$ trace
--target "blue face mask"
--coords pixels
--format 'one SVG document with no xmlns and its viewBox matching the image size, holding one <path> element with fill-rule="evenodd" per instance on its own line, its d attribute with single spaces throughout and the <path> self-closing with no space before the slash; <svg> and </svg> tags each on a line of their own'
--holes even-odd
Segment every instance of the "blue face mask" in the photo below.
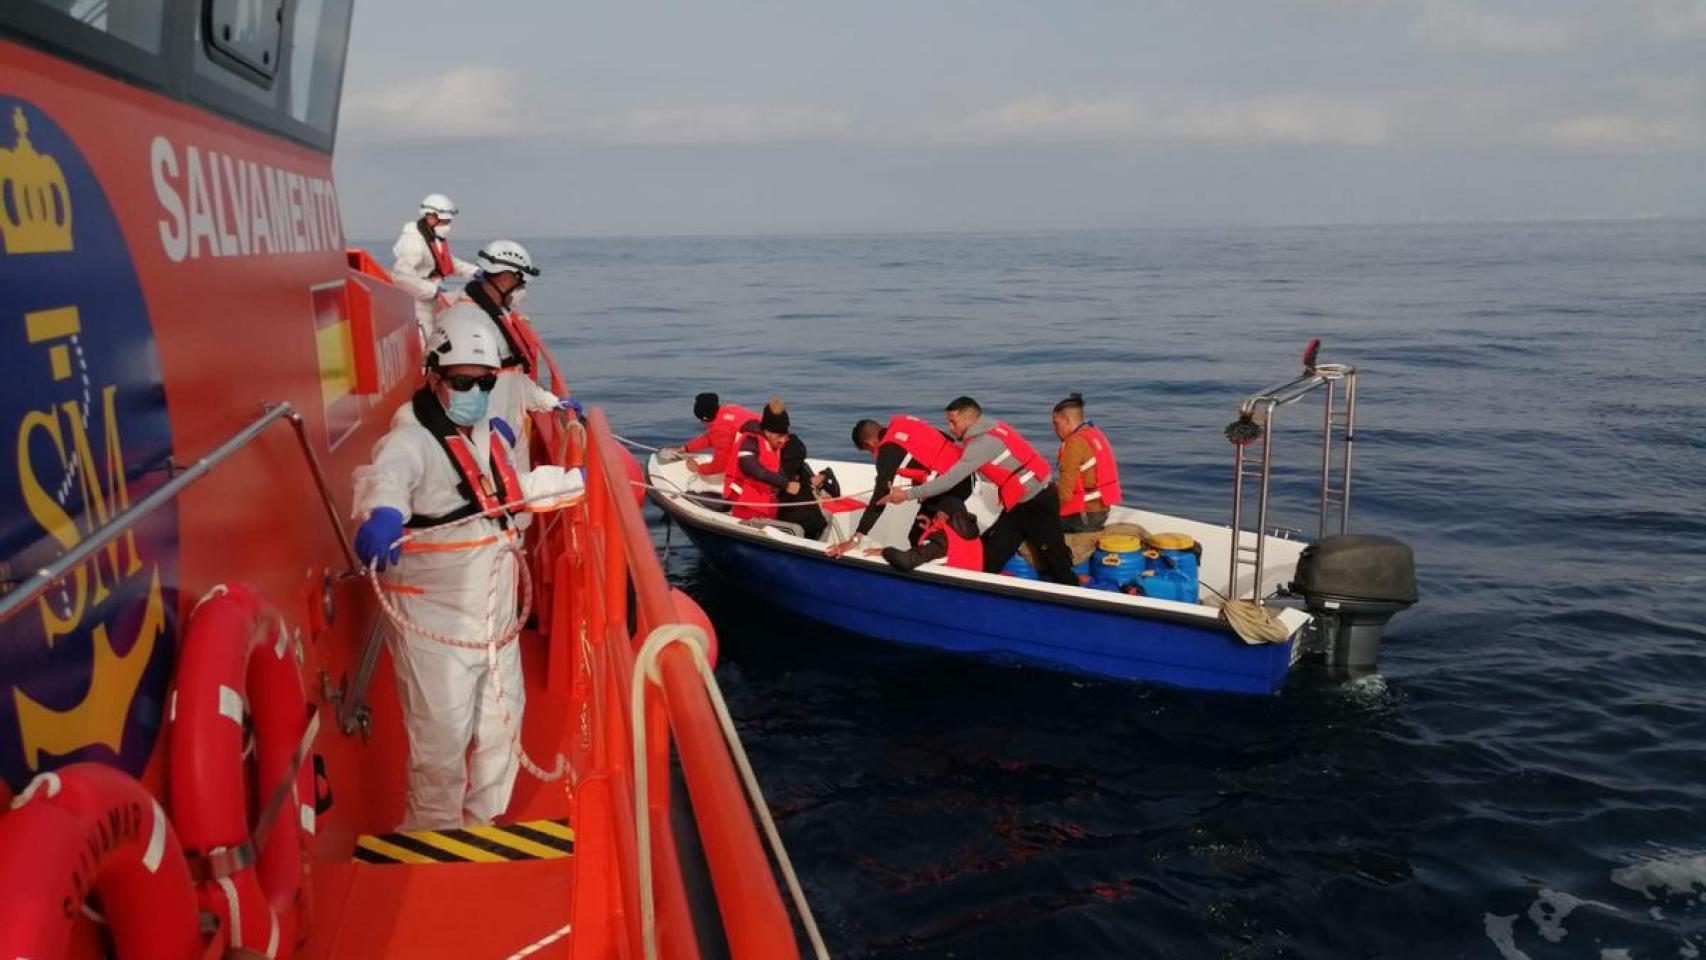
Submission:
<svg viewBox="0 0 1706 960">
<path fill-rule="evenodd" d="M 472 427 L 486 416 L 489 402 L 489 393 L 475 386 L 466 391 L 448 390 L 449 401 L 446 408 L 447 415 L 452 422 L 461 426 Z"/>
</svg>

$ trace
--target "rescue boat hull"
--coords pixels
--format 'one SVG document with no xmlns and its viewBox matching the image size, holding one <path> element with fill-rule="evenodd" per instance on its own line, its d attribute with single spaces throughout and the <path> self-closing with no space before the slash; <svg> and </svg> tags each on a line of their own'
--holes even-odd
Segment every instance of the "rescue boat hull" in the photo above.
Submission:
<svg viewBox="0 0 1706 960">
<path fill-rule="evenodd" d="M 1198 690 L 1270 695 L 1283 685 L 1297 653 L 1296 633 L 1280 644 L 1246 644 L 1206 606 L 1152 600 L 928 565 L 907 573 L 867 557 L 829 558 L 820 544 L 774 530 L 743 525 L 683 497 L 654 491 L 653 497 L 673 520 L 678 521 L 712 568 L 735 586 L 814 620 L 866 636 L 973 657 L 1119 681 L 1151 682 Z M 650 473 L 655 483 L 667 489 L 676 481 L 669 466 L 653 462 Z M 835 463 L 836 474 L 845 476 L 860 466 Z M 1287 613 L 1294 628 L 1303 622 L 1302 616 Z M 898 526 L 899 516 L 879 524 Z"/>
</svg>

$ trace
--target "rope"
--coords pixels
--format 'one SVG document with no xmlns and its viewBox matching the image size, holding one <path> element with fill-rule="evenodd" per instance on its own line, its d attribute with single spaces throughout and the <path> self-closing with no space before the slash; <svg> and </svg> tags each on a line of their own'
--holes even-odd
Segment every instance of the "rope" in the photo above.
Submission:
<svg viewBox="0 0 1706 960">
<path fill-rule="evenodd" d="M 651 452 L 660 452 L 663 448 L 652 446 L 635 441 L 618 434 L 612 433 L 612 437 L 620 443 L 635 449 Z"/>
<path fill-rule="evenodd" d="M 708 494 L 684 489 L 666 477 L 657 477 L 663 482 L 669 484 L 672 489 L 668 489 L 641 481 L 629 481 L 633 486 L 670 496 L 686 498 L 697 503 L 719 503 L 732 506 L 737 502 Z M 800 502 L 765 502 L 739 501 L 750 506 L 775 507 L 779 508 L 805 506 Z M 834 539 L 831 545 L 837 545 L 849 539 L 844 538 L 831 517 L 826 517 L 829 521 L 827 529 Z M 874 492 L 874 488 L 843 495 L 840 497 L 865 498 Z"/>
<path fill-rule="evenodd" d="M 664 476 L 657 479 L 669 484 L 672 489 L 666 489 L 640 481 L 629 481 L 634 486 L 640 488 L 670 495 L 689 497 L 698 502 L 718 503 L 732 506 L 738 502 L 707 493 L 685 489 Z M 776 501 L 772 502 L 752 501 L 737 501 L 749 506 L 770 507 L 790 507 L 804 505 L 798 501 Z M 652 452 L 659 452 L 662 448 L 646 445 L 613 433 L 614 439 L 636 449 Z M 841 497 L 865 497 L 874 492 L 874 488 L 848 494 L 842 493 Z"/>
<path fill-rule="evenodd" d="M 540 951 L 569 934 L 571 930 L 571 925 L 566 924 L 559 929 L 510 955 L 506 960 L 520 960 Z"/>
<path fill-rule="evenodd" d="M 1221 616 L 1246 644 L 1277 643 L 1285 641 L 1292 632 L 1272 611 L 1251 600 L 1236 600 L 1225 603 L 1221 608 Z"/>
<path fill-rule="evenodd" d="M 669 484 L 669 489 L 639 481 L 629 481 L 633 486 L 661 493 L 670 496 L 685 497 L 700 503 L 718 503 L 732 506 L 738 503 L 749 506 L 772 507 L 794 507 L 807 505 L 799 501 L 734 501 L 702 492 L 685 489 L 666 477 L 657 477 L 664 483 Z M 864 498 L 875 492 L 873 488 L 844 494 L 831 499 Z"/>
<path fill-rule="evenodd" d="M 484 615 L 487 635 L 483 641 L 467 641 L 436 632 L 409 618 L 391 602 L 384 590 L 375 563 L 365 569 L 380 608 L 401 633 L 415 635 L 427 640 L 460 649 L 484 650 L 486 656 L 486 679 L 492 686 L 494 699 L 499 707 L 501 723 L 509 737 L 512 749 L 523 769 L 536 778 L 549 783 L 564 779 L 568 760 L 559 752 L 552 769 L 543 769 L 528 755 L 520 740 L 520 726 L 513 717 L 498 665 L 498 651 L 516 640 L 532 610 L 532 578 L 519 545 L 512 539 L 500 552 L 515 563 L 522 602 L 512 626 L 500 636 L 493 636 L 499 597 L 500 561 L 493 563 L 488 581 Z M 494 517 L 501 512 L 511 512 L 533 502 L 562 499 L 562 492 L 552 492 L 518 500 L 429 529 L 442 531 Z M 424 529 L 406 533 L 391 545 L 399 547 L 428 532 Z"/>
<path fill-rule="evenodd" d="M 782 840 L 706 655 L 707 639 L 703 630 L 695 625 L 677 623 L 658 626 L 648 636 L 636 656 L 631 691 L 631 715 L 633 719 L 633 774 L 635 781 L 635 815 L 645 959 L 655 960 L 657 953 L 649 826 L 644 697 L 646 682 L 661 682 L 653 673 L 654 664 L 661 651 L 672 643 L 685 643 L 708 694 L 730 753 L 735 761 L 751 804 L 763 827 L 767 840 L 817 959 L 828 960 L 829 953 Z"/>
</svg>

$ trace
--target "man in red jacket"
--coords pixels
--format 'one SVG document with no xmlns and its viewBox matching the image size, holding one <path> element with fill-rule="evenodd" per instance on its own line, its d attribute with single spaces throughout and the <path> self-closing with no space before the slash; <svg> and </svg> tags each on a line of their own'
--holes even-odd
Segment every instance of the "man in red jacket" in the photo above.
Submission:
<svg viewBox="0 0 1706 960">
<path fill-rule="evenodd" d="M 705 392 L 696 395 L 693 411 L 696 418 L 707 425 L 705 431 L 681 446 L 664 448 L 660 453 L 660 461 L 671 462 L 693 452 L 711 450 L 712 456 L 706 459 L 695 458 L 688 463 L 689 469 L 701 476 L 714 476 L 723 474 L 730 464 L 737 440 L 744 427 L 759 420 L 758 414 L 736 404 L 721 404 L 717 393 Z"/>
</svg>

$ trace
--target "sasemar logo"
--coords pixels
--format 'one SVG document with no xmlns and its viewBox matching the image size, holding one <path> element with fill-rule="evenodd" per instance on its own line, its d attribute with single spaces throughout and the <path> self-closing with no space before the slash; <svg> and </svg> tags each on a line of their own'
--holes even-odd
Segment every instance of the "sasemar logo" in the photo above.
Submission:
<svg viewBox="0 0 1706 960">
<path fill-rule="evenodd" d="M 16 583 L 85 540 L 162 482 L 171 447 L 170 426 L 145 303 L 112 209 L 79 150 L 47 116 L 26 102 L 0 99 L 0 290 L 0 345 L 9 361 L 0 388 L 0 420 L 10 432 L 13 468 L 0 485 L 0 578 Z M 16 790 L 36 774 L 74 760 L 98 760 L 140 774 L 157 738 L 175 638 L 177 551 L 175 508 L 165 508 L 124 534 L 55 584 L 36 602 L 0 626 L 0 775 Z"/>
</svg>

